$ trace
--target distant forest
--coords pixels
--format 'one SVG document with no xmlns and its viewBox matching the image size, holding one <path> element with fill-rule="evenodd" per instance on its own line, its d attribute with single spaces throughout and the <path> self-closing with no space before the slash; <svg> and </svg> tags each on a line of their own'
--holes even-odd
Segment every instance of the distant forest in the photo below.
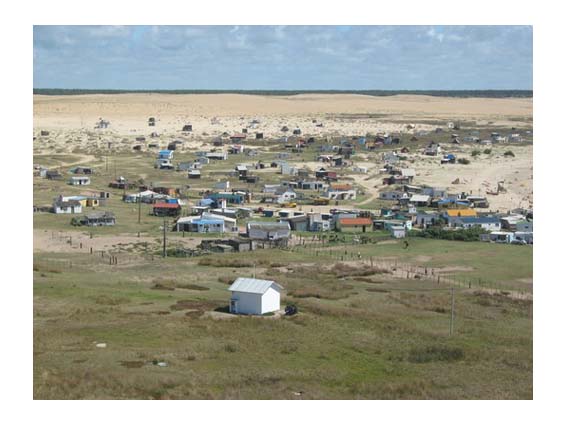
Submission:
<svg viewBox="0 0 567 425">
<path fill-rule="evenodd" d="M 117 94 L 140 93 L 181 94 L 242 94 L 257 95 L 286 96 L 302 94 L 355 94 L 375 96 L 412 95 L 423 95 L 445 97 L 476 98 L 507 98 L 511 97 L 520 98 L 529 98 L 533 97 L 533 90 L 126 90 L 100 89 L 45 89 L 33 88 L 33 94 L 44 95 L 73 95 L 96 94 Z"/>
</svg>

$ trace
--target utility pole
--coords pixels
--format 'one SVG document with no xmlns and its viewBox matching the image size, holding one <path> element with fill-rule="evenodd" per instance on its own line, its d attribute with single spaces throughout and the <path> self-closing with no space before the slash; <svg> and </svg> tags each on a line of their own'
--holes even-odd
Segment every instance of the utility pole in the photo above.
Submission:
<svg viewBox="0 0 567 425">
<path fill-rule="evenodd" d="M 451 309 L 450 328 L 450 336 L 454 335 L 453 334 L 454 320 L 454 287 L 452 287 L 451 290 Z"/>
<path fill-rule="evenodd" d="M 167 254 L 166 253 L 166 220 L 164 217 L 163 230 L 163 252 L 162 256 L 165 258 Z"/>
<path fill-rule="evenodd" d="M 138 195 L 138 224 L 142 223 L 141 222 L 141 197 L 139 193 Z"/>
</svg>

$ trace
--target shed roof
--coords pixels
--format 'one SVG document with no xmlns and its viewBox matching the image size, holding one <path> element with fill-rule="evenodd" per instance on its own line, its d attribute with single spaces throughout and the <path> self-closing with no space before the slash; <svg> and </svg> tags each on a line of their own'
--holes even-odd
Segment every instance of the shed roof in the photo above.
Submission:
<svg viewBox="0 0 567 425">
<path fill-rule="evenodd" d="M 260 294 L 264 294 L 273 284 L 279 289 L 283 289 L 282 286 L 273 281 L 249 278 L 237 278 L 233 283 L 227 290 L 247 293 Z"/>
</svg>

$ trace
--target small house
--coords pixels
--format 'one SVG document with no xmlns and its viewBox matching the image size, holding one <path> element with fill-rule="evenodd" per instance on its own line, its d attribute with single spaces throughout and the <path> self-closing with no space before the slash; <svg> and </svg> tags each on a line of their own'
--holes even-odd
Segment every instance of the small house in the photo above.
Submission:
<svg viewBox="0 0 567 425">
<path fill-rule="evenodd" d="M 407 193 L 403 191 L 395 190 L 391 191 L 384 191 L 379 193 L 379 198 L 382 200 L 394 201 L 404 199 L 409 199 L 409 197 Z"/>
<path fill-rule="evenodd" d="M 390 233 L 393 238 L 398 239 L 405 238 L 406 236 L 406 228 L 403 226 L 391 226 L 390 229 Z"/>
<path fill-rule="evenodd" d="M 78 219 L 73 219 L 71 224 L 77 225 L 81 225 L 94 227 L 99 226 L 110 226 L 115 225 L 116 220 L 115 215 L 111 212 L 103 212 L 95 211 L 97 212 L 92 212 Z"/>
<path fill-rule="evenodd" d="M 201 177 L 201 171 L 197 169 L 191 169 L 193 170 L 189 170 L 188 174 L 188 178 L 191 179 L 200 179 Z"/>
<path fill-rule="evenodd" d="M 234 314 L 261 315 L 274 312 L 280 310 L 280 295 L 283 287 L 271 280 L 264 280 L 249 278 L 237 278 L 228 289 L 231 292 L 230 305 L 229 311 Z"/>
<path fill-rule="evenodd" d="M 227 153 L 225 152 L 207 152 L 204 156 L 210 160 L 226 160 L 227 158 Z"/>
<path fill-rule="evenodd" d="M 347 184 L 332 184 L 327 190 L 325 194 L 326 197 L 331 200 L 356 200 L 356 189 L 351 186 L 353 185 Z"/>
<path fill-rule="evenodd" d="M 168 150 L 163 150 L 159 151 L 158 155 L 158 159 L 169 159 L 169 160 L 173 159 L 173 157 L 174 151 L 172 150 L 166 149 Z"/>
<path fill-rule="evenodd" d="M 90 177 L 86 176 L 75 176 L 71 177 L 68 183 L 71 185 L 89 185 L 91 182 Z"/>
<path fill-rule="evenodd" d="M 477 215 L 476 211 L 472 209 L 468 208 L 464 208 L 460 209 L 449 209 L 444 212 L 443 217 L 447 222 L 449 226 L 454 226 L 461 218 L 468 217 L 476 217 Z"/>
<path fill-rule="evenodd" d="M 72 200 L 64 201 L 60 199 L 56 199 L 53 205 L 52 209 L 55 214 L 74 214 L 82 212 L 82 205 L 78 200 Z"/>
<path fill-rule="evenodd" d="M 439 144 L 432 142 L 426 147 L 426 148 L 424 152 L 425 155 L 431 156 L 435 156 L 441 153 L 441 147 Z"/>
<path fill-rule="evenodd" d="M 419 211 L 416 215 L 415 224 L 420 227 L 425 228 L 429 226 L 435 225 L 439 223 L 440 219 L 440 213 L 433 211 Z"/>
<path fill-rule="evenodd" d="M 486 216 L 481 217 L 462 217 L 455 219 L 453 223 L 454 227 L 460 227 L 465 229 L 478 227 L 490 231 L 501 231 L 501 225 L 499 217 Z"/>
<path fill-rule="evenodd" d="M 250 222 L 246 224 L 247 235 L 250 239 L 268 241 L 287 241 L 291 235 L 291 229 L 289 223 L 265 222 Z"/>
<path fill-rule="evenodd" d="M 153 205 L 153 215 L 161 217 L 174 217 L 178 216 L 181 212 L 181 205 L 174 203 L 164 202 L 160 202 Z"/>
<path fill-rule="evenodd" d="M 337 230 L 343 232 L 364 232 L 372 230 L 373 224 L 371 217 L 361 217 L 351 218 L 345 217 L 347 218 L 339 218 L 337 225 Z"/>
<path fill-rule="evenodd" d="M 63 178 L 63 176 L 56 170 L 47 170 L 45 173 L 45 178 L 47 178 L 49 180 L 62 180 Z"/>
<path fill-rule="evenodd" d="M 413 194 L 409 200 L 409 202 L 410 202 L 418 207 L 425 207 L 429 205 L 430 203 L 430 197 L 429 195 L 415 194 L 414 195 Z"/>
</svg>

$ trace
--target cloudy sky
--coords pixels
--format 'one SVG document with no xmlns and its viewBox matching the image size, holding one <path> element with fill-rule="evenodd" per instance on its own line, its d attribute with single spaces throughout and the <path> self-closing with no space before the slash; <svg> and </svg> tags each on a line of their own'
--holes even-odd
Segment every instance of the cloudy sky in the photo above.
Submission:
<svg viewBox="0 0 567 425">
<path fill-rule="evenodd" d="M 379 89 L 390 90 L 447 89 L 532 89 L 532 28 L 523 26 L 208 26 L 34 26 L 33 44 L 35 88 L 134 89 L 286 89 L 294 90 L 325 89 L 350 90 Z"/>
</svg>

